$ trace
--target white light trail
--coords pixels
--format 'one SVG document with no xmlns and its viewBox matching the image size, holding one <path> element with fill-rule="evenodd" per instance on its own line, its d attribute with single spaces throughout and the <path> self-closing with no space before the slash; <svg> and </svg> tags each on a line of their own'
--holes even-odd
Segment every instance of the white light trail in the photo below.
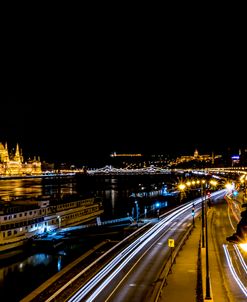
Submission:
<svg viewBox="0 0 247 302">
<path fill-rule="evenodd" d="M 98 295 L 103 289 L 115 276 L 118 271 L 128 263 L 129 260 L 135 256 L 137 252 L 160 232 L 164 230 L 167 225 L 172 222 L 176 219 L 187 210 L 191 210 L 192 205 L 202 204 L 202 197 L 193 200 L 185 204 L 181 205 L 175 209 L 171 210 L 164 214 L 160 216 L 161 220 L 152 227 L 140 237 L 132 243 L 119 254 L 98 273 L 70 298 L 67 302 L 74 302 L 81 301 L 85 296 L 89 294 L 91 290 L 95 290 L 93 296 Z M 74 277 L 66 284 L 62 287 L 48 299 L 45 301 L 48 302 L 52 300 L 68 286 L 72 283 L 87 270 L 93 266 L 97 262 L 105 256 L 117 246 L 121 243 L 121 242 L 104 254 Z M 211 196 L 215 196 L 222 195 L 226 190 L 222 190 L 217 192 L 213 192 Z M 93 289 L 102 281 L 107 278 L 101 286 L 97 289 Z M 126 240 L 132 236 L 130 235 L 124 239 Z M 200 211 L 200 208 L 197 208 L 196 211 Z"/>
<path fill-rule="evenodd" d="M 227 260 L 228 266 L 231 272 L 234 279 L 238 285 L 239 287 L 245 295 L 247 298 L 247 289 L 241 281 L 238 276 L 236 272 L 232 263 L 232 261 L 228 250 L 226 245 L 224 244 L 223 243 L 223 247 L 225 254 Z"/>
<path fill-rule="evenodd" d="M 240 262 L 246 274 L 247 274 L 247 266 L 239 249 L 237 245 L 235 243 L 233 246 L 238 256 Z"/>
<path fill-rule="evenodd" d="M 189 209 L 191 209 L 191 205 L 193 202 L 181 206 L 159 222 L 122 252 L 121 254 L 121 258 L 113 259 L 104 269 L 104 271 L 100 272 L 94 277 L 85 285 L 72 297 L 67 302 L 78 302 L 82 300 L 91 290 L 94 290 L 93 294 L 86 300 L 88 302 L 93 301 L 100 293 L 111 281 L 116 275 L 142 248 L 160 232 L 163 231 L 167 224 L 172 222 L 176 219 L 183 213 Z M 97 289 L 94 289 L 97 286 L 98 282 L 106 278 L 107 274 L 114 270 L 101 285 Z M 194 205 L 202 200 L 198 199 L 194 201 Z M 127 258 L 123 259 L 125 255 Z M 115 266 L 118 264 L 118 267 Z"/>
</svg>

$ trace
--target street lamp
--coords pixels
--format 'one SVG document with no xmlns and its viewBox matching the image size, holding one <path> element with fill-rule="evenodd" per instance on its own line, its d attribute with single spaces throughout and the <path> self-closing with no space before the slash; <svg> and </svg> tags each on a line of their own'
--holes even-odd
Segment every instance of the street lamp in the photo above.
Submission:
<svg viewBox="0 0 247 302">
<path fill-rule="evenodd" d="M 182 202 L 182 198 L 183 198 L 182 194 L 183 194 L 186 187 L 186 185 L 182 183 L 181 182 L 178 186 L 178 187 L 180 191 L 180 204 Z"/>
<path fill-rule="evenodd" d="M 204 212 L 204 189 L 203 185 L 205 184 L 205 180 L 202 180 L 201 191 L 201 196 L 202 200 L 201 204 L 202 214 L 201 213 L 202 219 L 202 248 L 206 247 L 205 246 L 204 233 L 205 222 L 204 224 L 204 215 L 205 217 Z"/>
<path fill-rule="evenodd" d="M 209 271 L 209 267 L 208 250 L 208 235 L 207 218 L 207 203 L 206 201 L 205 210 L 206 214 L 205 215 L 205 228 L 206 244 L 206 294 L 205 299 L 207 299 L 207 300 L 211 299 L 210 292 L 210 282 Z"/>
<path fill-rule="evenodd" d="M 207 203 L 208 202 L 204 203 L 204 200 L 206 200 L 206 192 L 207 182 L 204 180 L 202 180 L 201 185 L 201 194 L 202 202 L 201 206 L 202 210 L 202 247 L 203 249 L 206 245 L 206 292 L 205 299 L 207 300 L 211 300 L 210 291 L 210 285 L 209 268 L 208 249 L 208 236 L 207 217 Z M 205 240 L 204 237 L 204 227 L 205 229 Z M 206 240 L 206 244 L 205 246 L 205 242 Z M 205 189 L 204 187 L 205 184 Z"/>
</svg>

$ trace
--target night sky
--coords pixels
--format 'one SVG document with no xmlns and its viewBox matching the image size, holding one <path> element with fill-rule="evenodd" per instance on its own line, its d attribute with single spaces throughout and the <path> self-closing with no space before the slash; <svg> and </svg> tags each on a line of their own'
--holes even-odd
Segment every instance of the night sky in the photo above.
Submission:
<svg viewBox="0 0 247 302">
<path fill-rule="evenodd" d="M 221 152 L 230 147 L 236 150 L 240 147 L 246 146 L 246 112 L 244 108 L 246 101 L 246 82 L 242 72 L 241 52 L 237 49 L 226 47 L 226 41 L 211 40 L 207 45 L 202 39 L 196 43 L 184 35 L 163 38 L 147 33 L 127 35 L 122 28 L 121 32 L 112 31 L 108 33 L 98 30 L 96 35 L 76 39 L 67 33 L 45 37 L 34 38 L 31 44 L 28 36 L 24 38 L 19 32 L 5 50 L 0 112 L 0 142 L 8 142 L 9 148 L 13 147 L 18 142 L 23 151 L 24 158 L 36 155 L 47 161 L 77 161 L 83 163 L 89 159 L 106 158 L 112 152 L 165 153 L 174 152 L 191 155 L 197 147 L 199 153 Z"/>
</svg>

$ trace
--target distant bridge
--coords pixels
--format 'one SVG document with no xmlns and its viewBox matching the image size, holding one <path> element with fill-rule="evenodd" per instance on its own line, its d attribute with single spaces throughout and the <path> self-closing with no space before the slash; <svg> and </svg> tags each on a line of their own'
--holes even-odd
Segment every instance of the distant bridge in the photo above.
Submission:
<svg viewBox="0 0 247 302">
<path fill-rule="evenodd" d="M 87 173 L 93 175 L 98 175 L 103 174 L 114 175 L 137 174 L 169 174 L 172 172 L 171 169 L 157 167 L 155 166 L 151 166 L 143 168 L 136 169 L 124 168 L 115 168 L 111 166 L 106 166 L 101 168 L 89 170 L 88 169 Z"/>
<path fill-rule="evenodd" d="M 243 174 L 247 175 L 247 167 L 229 167 L 197 169 L 177 169 L 163 168 L 152 165 L 148 167 L 138 168 L 134 169 L 128 168 L 116 168 L 110 165 L 106 165 L 106 166 L 99 168 L 88 169 L 86 173 L 90 175 L 116 175 L 149 174 L 160 174 L 181 173 L 187 173 L 191 172 L 197 174 L 222 174 L 226 173 L 227 174 L 232 173 Z M 77 169 L 75 170 L 60 170 L 60 175 L 73 175 L 77 173 L 85 173 L 84 169 Z M 55 173 L 52 175 L 59 175 L 59 173 Z"/>
<path fill-rule="evenodd" d="M 242 167 L 234 168 L 230 167 L 222 168 L 216 168 L 194 169 L 174 169 L 157 167 L 152 165 L 148 167 L 135 169 L 125 168 L 116 168 L 112 166 L 108 165 L 104 167 L 92 169 L 87 171 L 87 173 L 92 175 L 103 174 L 115 175 L 118 174 L 120 175 L 125 174 L 169 174 L 173 172 L 182 173 L 190 172 L 194 173 L 203 174 L 209 174 L 214 173 L 218 174 L 225 173 L 231 173 L 246 174 L 247 176 L 247 167 Z"/>
</svg>

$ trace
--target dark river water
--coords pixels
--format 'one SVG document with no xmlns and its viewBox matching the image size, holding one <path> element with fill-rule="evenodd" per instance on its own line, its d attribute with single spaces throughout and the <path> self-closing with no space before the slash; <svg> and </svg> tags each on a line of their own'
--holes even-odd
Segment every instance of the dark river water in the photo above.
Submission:
<svg viewBox="0 0 247 302">
<path fill-rule="evenodd" d="M 46 178 L 36 178 L 18 179 L 0 180 L 0 199 L 5 200 L 11 197 L 27 197 L 43 195 L 53 195 L 78 194 L 86 197 L 94 195 L 102 197 L 104 209 L 104 213 L 101 217 L 101 220 L 107 220 L 129 216 L 141 218 L 150 215 L 154 215 L 158 208 L 161 210 L 166 207 L 176 202 L 178 197 L 166 193 L 172 190 L 177 177 L 173 175 L 109 176 L 95 176 L 79 175 L 67 177 L 55 178 L 50 177 Z M 61 270 L 69 263 L 81 255 L 90 248 L 87 242 L 82 240 L 76 244 L 72 244 L 64 250 L 60 250 L 56 253 L 30 252 L 20 253 L 21 257 L 8 260 L 0 260 L 0 301 L 19 301 L 52 276 Z M 136 211 L 138 203 L 138 215 Z"/>
</svg>

